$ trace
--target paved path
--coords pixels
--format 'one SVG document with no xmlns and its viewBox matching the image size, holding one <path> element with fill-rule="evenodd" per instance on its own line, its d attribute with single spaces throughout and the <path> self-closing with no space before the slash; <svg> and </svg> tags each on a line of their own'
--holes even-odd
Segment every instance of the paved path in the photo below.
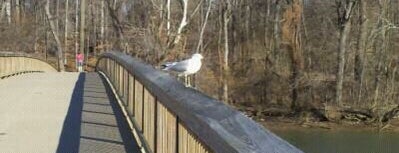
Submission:
<svg viewBox="0 0 399 153">
<path fill-rule="evenodd" d="M 138 152 L 138 148 L 134 139 L 113 96 L 108 86 L 104 86 L 103 79 L 96 73 L 35 73 L 31 74 L 26 74 L 5 79 L 0 81 L 0 152 L 9 153 L 46 153 L 57 152 L 61 153 L 88 152 Z"/>
</svg>

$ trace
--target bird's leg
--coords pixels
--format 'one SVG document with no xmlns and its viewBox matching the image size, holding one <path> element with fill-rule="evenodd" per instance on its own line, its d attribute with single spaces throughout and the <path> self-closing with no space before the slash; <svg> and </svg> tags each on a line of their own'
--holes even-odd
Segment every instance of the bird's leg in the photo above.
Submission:
<svg viewBox="0 0 399 153">
<path fill-rule="evenodd" d="M 187 82 L 189 87 L 191 87 L 191 76 L 187 76 Z"/>
<path fill-rule="evenodd" d="M 177 75 L 177 80 L 180 81 L 181 81 L 181 75 Z"/>
<path fill-rule="evenodd" d="M 196 74 L 195 74 L 191 76 L 191 80 L 192 86 L 195 90 L 197 86 L 196 85 L 196 78 L 197 80 Z"/>
<path fill-rule="evenodd" d="M 192 84 L 192 74 L 189 78 L 189 83 L 191 87 L 193 87 Z"/>
<path fill-rule="evenodd" d="M 186 87 L 190 87 L 191 85 L 189 81 L 189 79 L 187 75 L 184 75 L 185 81 L 185 85 Z"/>
<path fill-rule="evenodd" d="M 184 82 L 185 84 L 184 80 L 185 82 L 184 75 L 180 74 L 177 75 L 177 80 L 180 82 Z"/>
<path fill-rule="evenodd" d="M 188 75 L 184 75 L 184 82 L 186 87 L 188 87 L 187 76 Z"/>
</svg>

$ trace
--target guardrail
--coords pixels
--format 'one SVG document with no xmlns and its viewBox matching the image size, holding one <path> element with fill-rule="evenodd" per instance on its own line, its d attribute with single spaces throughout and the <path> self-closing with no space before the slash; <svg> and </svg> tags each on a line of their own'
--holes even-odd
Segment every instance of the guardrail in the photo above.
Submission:
<svg viewBox="0 0 399 153">
<path fill-rule="evenodd" d="M 49 64 L 37 57 L 22 53 L 6 52 L 0 52 L 0 79 L 1 79 L 12 76 L 25 73 L 40 72 L 56 72 L 57 70 Z"/>
<path fill-rule="evenodd" d="M 209 152 L 228 153 L 301 153 L 301 151 L 244 115 L 219 101 L 193 89 L 185 87 L 184 85 L 168 74 L 155 69 L 151 66 L 120 52 L 109 52 L 101 55 L 96 66 L 96 70 L 104 73 L 114 87 L 124 106 L 126 112 L 134 127 L 134 133 L 136 133 L 141 141 L 140 147 L 145 148 L 145 152 L 162 153 L 205 153 Z"/>
</svg>

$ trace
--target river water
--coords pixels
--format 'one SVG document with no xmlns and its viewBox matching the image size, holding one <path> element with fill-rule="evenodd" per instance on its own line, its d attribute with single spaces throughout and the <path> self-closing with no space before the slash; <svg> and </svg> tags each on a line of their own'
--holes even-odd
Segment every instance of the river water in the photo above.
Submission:
<svg viewBox="0 0 399 153">
<path fill-rule="evenodd" d="M 312 129 L 299 129 L 295 130 L 273 130 L 275 133 L 284 139 L 302 150 L 306 153 L 399 153 L 399 133 L 389 132 L 366 131 L 346 130 L 332 131 L 334 130 Z"/>
</svg>

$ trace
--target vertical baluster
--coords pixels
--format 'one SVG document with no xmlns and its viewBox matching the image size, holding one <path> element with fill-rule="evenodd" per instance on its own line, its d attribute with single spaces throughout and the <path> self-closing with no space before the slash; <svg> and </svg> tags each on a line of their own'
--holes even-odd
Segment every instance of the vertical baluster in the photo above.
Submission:
<svg viewBox="0 0 399 153">
<path fill-rule="evenodd" d="M 129 81 L 128 72 L 124 67 L 124 81 L 125 79 L 124 84 L 124 93 L 125 101 L 125 105 L 128 109 L 129 105 L 128 107 L 129 101 L 128 103 L 129 98 L 128 94 L 129 90 Z"/>
<path fill-rule="evenodd" d="M 4 57 L 0 57 L 0 77 L 4 74 L 4 68 L 5 64 L 4 61 Z M 1 79 L 2 78 L 0 78 L 0 79 Z"/>
<path fill-rule="evenodd" d="M 157 108 L 158 111 L 157 116 L 157 135 L 156 133 L 157 139 L 157 152 L 168 153 L 176 153 L 176 135 L 177 137 L 176 117 L 165 107 L 158 101 Z"/>
<path fill-rule="evenodd" d="M 147 140 L 147 142 L 151 150 L 154 151 L 155 147 L 154 141 L 155 139 L 154 135 L 155 131 L 155 125 L 154 127 L 155 119 L 155 99 L 148 90 L 144 88 L 144 117 L 144 121 L 143 119 L 144 125 L 143 130 L 144 136 Z"/>
<path fill-rule="evenodd" d="M 142 111 L 143 105 L 143 87 L 141 83 L 139 81 L 135 80 L 135 101 L 134 99 L 135 107 L 135 112 L 134 110 L 135 119 L 138 125 L 139 131 L 142 131 L 142 123 L 143 109 Z"/>
<path fill-rule="evenodd" d="M 135 98 L 134 100 L 135 94 L 135 78 L 132 74 L 130 77 L 131 82 L 130 84 L 131 88 L 130 92 L 131 94 L 131 101 L 130 99 L 131 103 L 130 108 L 131 112 L 131 116 L 133 117 L 135 112 Z"/>
</svg>

